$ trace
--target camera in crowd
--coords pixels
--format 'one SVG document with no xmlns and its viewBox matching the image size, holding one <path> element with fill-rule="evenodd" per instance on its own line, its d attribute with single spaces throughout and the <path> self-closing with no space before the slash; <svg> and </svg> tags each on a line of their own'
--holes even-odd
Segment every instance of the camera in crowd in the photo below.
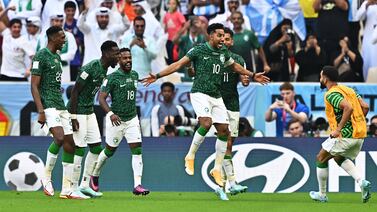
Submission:
<svg viewBox="0 0 377 212">
<path fill-rule="evenodd" d="M 193 118 L 184 116 L 185 117 L 179 116 L 181 115 L 176 115 L 174 118 L 174 125 L 179 126 L 196 126 L 198 124 L 198 120 Z"/>
<path fill-rule="evenodd" d="M 171 136 L 186 135 L 190 135 L 190 133 L 189 132 L 193 130 L 188 128 L 195 127 L 198 123 L 199 122 L 195 119 L 190 117 L 185 116 L 183 117 L 179 115 L 175 115 L 177 116 L 167 116 L 165 119 L 165 123 L 166 123 L 164 127 L 166 137 L 167 136 Z"/>
</svg>

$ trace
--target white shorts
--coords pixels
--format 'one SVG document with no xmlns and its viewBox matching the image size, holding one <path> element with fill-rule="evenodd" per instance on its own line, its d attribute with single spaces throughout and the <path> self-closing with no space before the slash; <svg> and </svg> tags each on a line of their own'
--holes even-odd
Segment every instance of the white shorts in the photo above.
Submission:
<svg viewBox="0 0 377 212">
<path fill-rule="evenodd" d="M 92 114 L 87 115 L 77 114 L 77 119 L 79 123 L 79 130 L 73 132 L 73 136 L 74 140 L 76 146 L 81 147 L 87 147 L 87 144 L 92 144 L 99 143 L 101 142 L 101 138 L 96 116 L 93 112 Z"/>
<path fill-rule="evenodd" d="M 342 156 L 353 160 L 356 158 L 360 151 L 362 147 L 364 140 L 364 139 L 343 138 L 327 138 L 322 144 L 322 148 L 328 152 L 333 156 Z"/>
<path fill-rule="evenodd" d="M 238 137 L 239 126 L 240 112 L 236 112 L 227 110 L 227 111 L 229 118 L 229 129 L 231 137 Z"/>
<path fill-rule="evenodd" d="M 69 135 L 73 133 L 72 129 L 72 125 L 70 117 L 70 113 L 66 110 L 57 110 L 54 108 L 48 108 L 44 110 L 46 118 L 46 124 L 48 128 L 49 129 L 55 127 L 63 127 L 64 133 L 64 135 Z"/>
<path fill-rule="evenodd" d="M 126 122 L 121 121 L 121 125 L 119 126 L 113 126 L 109 115 L 107 115 L 106 118 L 106 142 L 109 146 L 114 147 L 118 147 L 123 137 L 125 137 L 127 141 L 127 143 L 138 143 L 142 142 L 141 137 L 141 132 L 140 127 L 139 120 L 137 116 L 130 120 Z"/>
<path fill-rule="evenodd" d="M 225 106 L 222 98 L 214 98 L 202 93 L 191 93 L 190 96 L 191 103 L 196 114 L 198 118 L 201 117 L 207 117 L 211 118 L 213 123 L 229 124 L 229 121 L 226 107 Z"/>
</svg>

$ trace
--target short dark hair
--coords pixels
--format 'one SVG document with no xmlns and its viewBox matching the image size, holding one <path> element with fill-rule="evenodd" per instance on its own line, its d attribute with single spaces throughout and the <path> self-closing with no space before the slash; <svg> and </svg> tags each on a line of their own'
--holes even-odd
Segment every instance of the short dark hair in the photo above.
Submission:
<svg viewBox="0 0 377 212">
<path fill-rule="evenodd" d="M 120 53 L 124 52 L 128 52 L 131 53 L 131 50 L 128 48 L 124 48 L 124 47 L 119 50 Z"/>
<path fill-rule="evenodd" d="M 337 82 L 339 76 L 338 71 L 335 67 L 331 66 L 324 66 L 322 70 L 322 74 L 327 77 L 330 81 Z"/>
<path fill-rule="evenodd" d="M 217 29 L 221 29 L 224 30 L 224 25 L 220 23 L 214 23 L 210 25 L 209 25 L 207 29 L 207 32 L 209 35 L 216 31 Z"/>
<path fill-rule="evenodd" d="M 64 10 L 68 8 L 71 8 L 76 9 L 76 4 L 72 1 L 67 1 L 64 5 Z"/>
<path fill-rule="evenodd" d="M 173 92 L 175 89 L 175 87 L 173 83 L 169 82 L 164 82 L 163 84 L 162 82 L 160 89 L 161 87 L 161 91 L 162 91 L 164 87 L 170 87 L 172 90 Z"/>
<path fill-rule="evenodd" d="M 9 26 L 11 27 L 15 24 L 20 24 L 22 27 L 22 23 L 20 19 L 15 18 L 11 20 L 10 19 Z"/>
<path fill-rule="evenodd" d="M 377 118 L 377 115 L 375 115 L 370 118 L 370 122 L 372 122 L 372 120 Z"/>
<path fill-rule="evenodd" d="M 239 14 L 241 16 L 242 20 L 244 20 L 243 15 L 243 13 L 237 10 L 235 12 L 234 10 L 231 14 L 231 15 L 235 14 Z"/>
<path fill-rule="evenodd" d="M 294 91 L 294 86 L 289 82 L 284 82 L 279 88 L 280 91 L 285 90 L 290 90 Z"/>
<path fill-rule="evenodd" d="M 233 32 L 230 28 L 226 27 L 224 29 L 224 33 L 226 34 L 230 34 L 231 38 L 233 38 L 234 33 Z"/>
<path fill-rule="evenodd" d="M 145 19 L 141 16 L 136 16 L 134 20 L 134 26 L 136 22 L 137 21 L 143 21 L 145 25 L 145 22 L 146 24 Z"/>
<path fill-rule="evenodd" d="M 288 121 L 287 125 L 287 129 L 289 129 L 289 127 L 293 124 L 298 122 L 302 125 L 300 121 L 297 119 L 294 118 L 292 119 L 289 121 Z"/>
<path fill-rule="evenodd" d="M 46 34 L 49 40 L 53 37 L 51 36 L 53 36 L 61 31 L 63 31 L 63 29 L 61 27 L 57 26 L 53 26 L 49 27 L 46 31 Z"/>
<path fill-rule="evenodd" d="M 101 51 L 102 53 L 112 50 L 113 47 L 118 47 L 117 43 L 111 40 L 108 40 L 104 42 L 101 46 Z"/>
</svg>

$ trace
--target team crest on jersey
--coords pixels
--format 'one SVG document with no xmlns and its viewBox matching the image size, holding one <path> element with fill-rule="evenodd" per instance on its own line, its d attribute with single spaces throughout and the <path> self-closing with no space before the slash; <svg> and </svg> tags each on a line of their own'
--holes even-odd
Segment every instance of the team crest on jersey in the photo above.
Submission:
<svg viewBox="0 0 377 212">
<path fill-rule="evenodd" d="M 137 80 L 134 80 L 134 84 L 135 88 L 137 88 L 138 82 Z"/>
<path fill-rule="evenodd" d="M 58 59 L 54 59 L 54 62 L 57 63 L 59 62 Z"/>
<path fill-rule="evenodd" d="M 249 37 L 250 36 L 246 35 L 243 37 L 244 41 L 249 41 Z"/>
<path fill-rule="evenodd" d="M 224 54 L 221 54 L 220 56 L 220 60 L 223 64 L 225 62 L 225 58 Z"/>
</svg>

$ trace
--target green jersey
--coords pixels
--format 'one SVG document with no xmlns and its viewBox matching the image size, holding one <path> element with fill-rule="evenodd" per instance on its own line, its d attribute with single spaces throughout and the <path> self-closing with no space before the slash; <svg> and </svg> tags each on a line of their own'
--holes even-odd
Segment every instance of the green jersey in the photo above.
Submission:
<svg viewBox="0 0 377 212">
<path fill-rule="evenodd" d="M 51 108 L 55 108 L 58 110 L 66 110 L 62 96 L 61 89 L 61 83 L 62 67 L 60 55 L 52 53 L 48 48 L 44 48 L 37 52 L 33 59 L 32 63 L 32 67 L 31 74 L 41 77 L 40 82 L 39 91 L 44 109 Z"/>
<path fill-rule="evenodd" d="M 334 113 L 336 118 L 337 123 L 341 122 L 343 111 L 339 106 L 340 102 L 344 99 L 343 95 L 338 92 L 331 92 L 333 93 L 329 93 L 326 97 L 326 100 L 332 105 L 334 109 Z M 347 122 L 341 130 L 341 134 L 343 138 L 352 138 L 353 130 L 352 124 L 350 120 L 347 121 Z M 361 98 L 361 97 L 358 93 L 356 97 Z"/>
<path fill-rule="evenodd" d="M 232 70 L 230 67 L 227 67 L 224 72 L 223 82 L 221 90 L 222 97 L 225 105 L 228 111 L 229 110 L 234 112 L 238 112 L 240 111 L 239 102 L 239 96 L 238 92 L 237 87 L 239 81 L 240 75 Z M 231 56 L 234 60 L 237 63 L 245 67 L 245 62 L 241 56 L 233 53 L 231 51 Z"/>
<path fill-rule="evenodd" d="M 78 98 L 77 114 L 84 114 L 86 115 L 94 113 L 94 107 L 93 109 L 94 102 L 94 98 L 102 83 L 106 76 L 107 70 L 104 69 L 99 59 L 92 61 L 86 65 L 81 68 L 76 81 L 80 83 L 83 87 L 82 91 L 79 93 Z M 71 108 L 71 103 L 69 100 L 67 107 L 70 111 Z"/>
<path fill-rule="evenodd" d="M 137 72 L 133 70 L 127 73 L 120 69 L 119 69 L 108 76 L 101 87 L 101 91 L 110 94 L 112 100 L 111 109 L 113 113 L 119 116 L 122 121 L 129 121 L 137 115 L 136 104 L 136 93 L 138 81 L 139 76 Z"/>
<path fill-rule="evenodd" d="M 247 68 L 250 69 L 252 68 L 251 60 L 252 61 L 251 55 L 251 51 L 255 49 L 257 49 L 261 47 L 258 40 L 257 36 L 251 31 L 247 30 L 244 30 L 240 33 L 234 33 L 233 39 L 234 43 L 231 49 L 230 50 L 235 53 L 242 56 L 245 59 Z"/>
<path fill-rule="evenodd" d="M 223 79 L 223 75 L 225 67 L 231 65 L 234 61 L 230 55 L 230 51 L 224 46 L 220 49 L 215 49 L 210 46 L 208 42 L 206 43 L 197 45 L 190 50 L 186 55 L 189 59 L 193 62 L 195 71 L 195 77 L 193 82 L 193 86 L 191 90 L 192 93 L 197 93 L 195 92 L 203 93 L 215 98 L 221 98 L 221 93 L 220 91 Z"/>
</svg>

